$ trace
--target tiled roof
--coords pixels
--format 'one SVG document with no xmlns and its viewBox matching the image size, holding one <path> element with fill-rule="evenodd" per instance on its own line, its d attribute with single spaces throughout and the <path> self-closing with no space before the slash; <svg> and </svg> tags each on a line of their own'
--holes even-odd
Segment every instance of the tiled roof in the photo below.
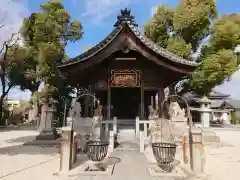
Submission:
<svg viewBox="0 0 240 180">
<path fill-rule="evenodd" d="M 224 101 L 235 109 L 240 109 L 240 100 L 228 99 L 229 100 Z"/>
<path fill-rule="evenodd" d="M 224 94 L 215 90 L 214 90 L 208 95 L 211 97 L 228 97 L 231 95 L 228 94 Z"/>
<path fill-rule="evenodd" d="M 62 63 L 59 67 L 66 66 L 71 64 L 75 64 L 75 63 L 84 61 L 90 58 L 102 50 L 116 38 L 124 28 L 128 27 L 136 37 L 138 39 L 147 47 L 154 51 L 157 55 L 158 54 L 163 57 L 168 59 L 170 61 L 181 64 L 186 65 L 193 67 L 197 67 L 202 63 L 197 63 L 197 62 L 184 59 L 159 46 L 155 43 L 140 33 L 139 29 L 138 29 L 137 25 L 133 19 L 133 16 L 130 15 L 130 10 L 121 10 L 121 16 L 124 16 L 122 17 L 118 16 L 118 20 L 115 24 L 116 27 L 114 29 L 106 38 L 95 46 L 78 56 L 74 58 L 68 60 Z"/>
</svg>

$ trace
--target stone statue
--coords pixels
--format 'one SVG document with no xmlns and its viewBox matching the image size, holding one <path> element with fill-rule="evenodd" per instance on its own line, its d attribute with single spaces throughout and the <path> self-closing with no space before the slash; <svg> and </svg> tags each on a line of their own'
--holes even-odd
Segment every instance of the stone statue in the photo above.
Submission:
<svg viewBox="0 0 240 180">
<path fill-rule="evenodd" d="M 156 119 L 160 116 L 157 115 L 157 111 L 150 105 L 149 107 L 148 105 L 149 113 L 148 119 L 151 120 Z"/>
<path fill-rule="evenodd" d="M 168 114 L 170 118 L 171 121 L 176 121 L 185 122 L 187 121 L 187 117 L 185 115 L 185 111 L 184 107 L 182 110 L 179 104 L 177 103 L 179 102 L 174 101 L 176 102 L 171 102 L 169 106 L 169 109 Z"/>
<path fill-rule="evenodd" d="M 102 105 L 98 105 L 96 109 L 94 111 L 94 116 L 97 116 L 102 117 L 102 112 L 103 106 Z"/>
<path fill-rule="evenodd" d="M 70 117 L 74 117 L 75 115 L 74 111 L 74 107 L 76 100 L 74 99 L 73 98 L 71 104 L 68 115 Z"/>
<path fill-rule="evenodd" d="M 81 117 L 81 111 L 82 111 L 81 107 L 81 103 L 80 102 L 76 102 L 75 98 L 74 100 L 73 98 L 71 105 L 71 107 L 69 111 L 69 117 L 74 117 L 78 118 Z"/>
<path fill-rule="evenodd" d="M 81 103 L 80 102 L 76 102 L 75 105 L 74 109 L 75 109 L 76 114 L 76 118 L 80 118 L 81 116 L 82 108 L 81 107 Z"/>
<path fill-rule="evenodd" d="M 93 121 L 92 123 L 94 127 L 98 127 L 100 124 L 100 122 L 102 119 L 103 118 L 102 113 L 103 106 L 99 104 L 98 104 L 97 108 L 94 110 L 94 114 Z"/>
</svg>

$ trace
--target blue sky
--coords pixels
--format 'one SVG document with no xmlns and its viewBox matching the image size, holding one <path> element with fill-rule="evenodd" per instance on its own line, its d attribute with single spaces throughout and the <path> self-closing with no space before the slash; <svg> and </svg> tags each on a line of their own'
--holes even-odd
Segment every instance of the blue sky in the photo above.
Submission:
<svg viewBox="0 0 240 180">
<path fill-rule="evenodd" d="M 83 26 L 84 35 L 83 39 L 77 42 L 68 45 L 67 50 L 68 55 L 72 57 L 76 56 L 86 49 L 96 44 L 111 32 L 113 25 L 116 20 L 116 16 L 118 15 L 121 8 L 131 8 L 132 13 L 135 17 L 138 24 L 141 29 L 144 23 L 150 18 L 153 12 L 157 5 L 161 4 L 165 4 L 170 5 L 175 7 L 179 0 L 62 0 L 65 6 L 71 14 L 72 19 L 77 19 L 81 21 Z M 239 6 L 240 4 L 239 0 L 217 0 L 217 5 L 220 13 L 240 12 Z M 30 12 L 34 12 L 39 10 L 39 5 L 47 1 L 44 0 L 29 0 L 28 2 Z"/>
<path fill-rule="evenodd" d="M 142 29 L 143 25 L 151 16 L 156 8 L 157 5 L 161 4 L 165 4 L 169 5 L 174 6 L 180 1 L 176 0 L 62 0 L 65 6 L 71 15 L 72 19 L 76 19 L 81 21 L 83 28 L 84 34 L 83 39 L 77 42 L 69 44 L 66 49 L 69 56 L 72 57 L 79 55 L 81 53 L 87 48 L 91 47 L 97 43 L 110 33 L 116 20 L 116 16 L 120 13 L 120 9 L 127 7 L 132 9 L 132 13 L 135 17 L 140 29 Z M 12 29 L 17 29 L 20 25 L 23 17 L 25 17 L 33 12 L 39 11 L 39 5 L 47 1 L 45 0 L 1 0 L 1 2 L 5 3 L 5 6 L 0 7 L 0 18 L 2 16 L 1 11 L 6 12 L 9 17 L 8 23 L 12 25 Z M 228 14 L 234 12 L 240 13 L 240 4 L 239 0 L 217 0 L 217 6 L 220 14 L 224 13 Z M 240 92 L 240 73 L 236 73 L 230 82 L 226 83 L 222 86 L 221 86 L 216 89 L 223 92 L 232 94 L 235 99 Z M 19 93 L 19 91 L 15 89 L 10 93 L 10 97 L 23 99 L 29 96 L 29 93 Z M 236 87 L 237 83 L 239 88 L 231 88 L 235 85 Z M 14 8 L 14 16 L 12 14 Z"/>
</svg>

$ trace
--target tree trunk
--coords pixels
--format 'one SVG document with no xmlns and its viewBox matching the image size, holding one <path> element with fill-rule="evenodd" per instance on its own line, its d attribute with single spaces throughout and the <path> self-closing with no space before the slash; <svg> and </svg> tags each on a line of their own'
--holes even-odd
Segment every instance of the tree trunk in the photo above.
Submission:
<svg viewBox="0 0 240 180">
<path fill-rule="evenodd" d="M 0 98 L 0 126 L 5 126 L 5 120 L 3 114 L 3 109 L 4 99 L 5 95 L 3 93 Z"/>
</svg>

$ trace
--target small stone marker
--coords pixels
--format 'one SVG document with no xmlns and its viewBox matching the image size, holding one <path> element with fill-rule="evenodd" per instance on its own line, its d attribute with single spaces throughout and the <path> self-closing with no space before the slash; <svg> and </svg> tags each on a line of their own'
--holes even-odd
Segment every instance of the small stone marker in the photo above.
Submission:
<svg viewBox="0 0 240 180">
<path fill-rule="evenodd" d="M 60 172 L 64 172 L 62 173 L 68 172 L 70 171 L 72 162 L 71 153 L 72 149 L 71 146 L 72 130 L 70 127 L 63 127 L 62 130 L 61 148 L 60 157 Z"/>
<path fill-rule="evenodd" d="M 191 167 L 192 171 L 196 173 L 200 173 L 204 172 L 204 147 L 202 141 L 202 134 L 201 129 L 194 129 L 192 132 L 192 138 L 193 136 L 192 142 L 193 140 L 192 149 L 192 160 Z"/>
</svg>

